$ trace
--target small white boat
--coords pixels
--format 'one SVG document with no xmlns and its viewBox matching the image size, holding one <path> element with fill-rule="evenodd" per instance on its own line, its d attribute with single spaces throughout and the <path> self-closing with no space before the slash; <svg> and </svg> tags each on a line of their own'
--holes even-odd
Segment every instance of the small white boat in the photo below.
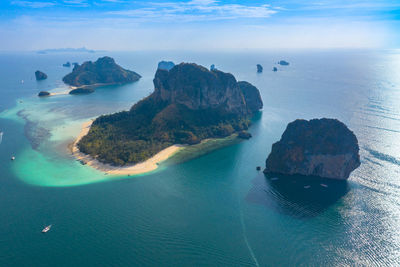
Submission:
<svg viewBox="0 0 400 267">
<path fill-rule="evenodd" d="M 327 188 L 328 186 L 329 185 L 323 184 L 321 182 L 320 186 Z"/>
<path fill-rule="evenodd" d="M 304 186 L 305 189 L 308 189 L 312 187 L 309 185 Z"/>
<path fill-rule="evenodd" d="M 15 156 L 12 156 L 11 159 L 12 160 L 14 161 L 15 160 Z"/>
<path fill-rule="evenodd" d="M 0 145 L 2 142 L 3 132 L 1 130 L 0 133 Z"/>
<path fill-rule="evenodd" d="M 52 225 L 49 225 L 45 227 L 42 231 L 42 233 L 48 233 L 46 232 L 50 231 Z"/>
</svg>

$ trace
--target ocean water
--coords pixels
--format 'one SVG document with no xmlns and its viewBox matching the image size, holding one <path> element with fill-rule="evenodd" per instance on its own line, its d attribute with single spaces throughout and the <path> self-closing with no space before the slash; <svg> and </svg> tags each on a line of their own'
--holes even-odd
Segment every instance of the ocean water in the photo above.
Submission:
<svg viewBox="0 0 400 267">
<path fill-rule="evenodd" d="M 321 51 L 285 51 L 226 53 L 174 52 L 123 52 L 84 54 L 66 54 L 0 53 L 0 129 L 3 133 L 0 151 L 0 266 L 287 266 L 400 265 L 400 51 L 343 50 Z M 260 89 L 265 107 L 254 119 L 250 131 L 254 138 L 185 160 L 171 158 L 157 172 L 133 177 L 112 177 L 80 164 L 68 152 L 68 146 L 79 132 L 82 123 L 99 115 L 126 109 L 153 91 L 152 81 L 159 60 L 172 60 L 176 62 L 194 62 L 208 67 L 214 63 L 218 69 L 233 73 L 238 80 L 248 80 Z M 358 137 L 362 164 L 346 182 L 287 179 L 269 179 L 255 169 L 263 165 L 273 143 L 278 141 L 288 122 L 298 118 L 309 118 L 332 117 L 344 121 Z M 143 78 L 134 84 L 101 88 L 91 95 L 80 96 L 60 95 L 40 99 L 36 96 L 39 91 L 64 92 L 67 88 L 60 79 L 72 69 L 63 67 L 61 63 L 94 60 L 103 55 L 113 56 L 118 63 L 141 74 Z M 37 68 L 48 74 L 48 80 L 37 82 L 33 76 Z M 271 72 L 274 63 L 282 59 L 289 61 L 289 66 L 278 66 L 279 72 Z M 49 233 L 41 234 L 42 228 L 49 224 L 54 225 Z M 257 63 L 264 65 L 264 73 L 256 74 Z"/>
</svg>

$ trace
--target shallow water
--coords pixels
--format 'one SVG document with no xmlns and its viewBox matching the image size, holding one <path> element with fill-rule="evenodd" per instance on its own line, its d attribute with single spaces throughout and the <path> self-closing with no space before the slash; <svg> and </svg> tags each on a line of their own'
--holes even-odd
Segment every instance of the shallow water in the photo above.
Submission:
<svg viewBox="0 0 400 267">
<path fill-rule="evenodd" d="M 137 83 L 98 89 L 94 94 L 83 96 L 62 95 L 40 99 L 35 95 L 42 90 L 61 92 L 67 89 L 60 80 L 70 69 L 62 67 L 62 63 L 95 59 L 103 54 L 0 54 L 0 131 L 5 132 L 0 147 L 0 265 L 13 266 L 84 266 L 137 265 L 144 266 L 286 265 L 325 266 L 348 265 L 398 265 L 400 261 L 400 208 L 400 141 L 400 53 L 396 51 L 309 51 L 286 52 L 272 51 L 268 53 L 213 54 L 209 53 L 107 53 L 123 66 L 139 73 L 144 77 Z M 260 89 L 265 106 L 261 114 L 255 117 L 250 131 L 254 138 L 187 160 L 172 160 L 155 173 L 136 177 L 110 177 L 77 162 L 68 153 L 67 146 L 79 132 L 81 124 L 90 118 L 128 108 L 153 90 L 152 81 L 158 61 L 167 60 L 193 62 L 231 72 L 239 80 L 248 80 Z M 316 117 L 335 117 L 346 123 L 358 136 L 362 164 L 346 183 L 266 177 L 255 170 L 256 166 L 263 166 L 272 144 L 279 139 L 288 122 L 298 118 L 312 119 Z M 33 75 L 37 68 L 48 74 L 48 80 L 36 82 Z M 269 71 L 280 58 L 290 61 L 289 67 L 278 66 L 279 72 Z M 47 224 L 54 224 L 46 236 L 39 232 Z M 264 74 L 256 74 L 256 63 L 264 65 Z M 15 154 L 16 161 L 9 160 Z"/>
</svg>

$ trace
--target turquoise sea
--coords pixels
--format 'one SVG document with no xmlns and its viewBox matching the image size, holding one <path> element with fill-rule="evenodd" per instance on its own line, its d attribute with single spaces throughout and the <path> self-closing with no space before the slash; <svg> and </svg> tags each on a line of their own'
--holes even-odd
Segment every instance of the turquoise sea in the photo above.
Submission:
<svg viewBox="0 0 400 267">
<path fill-rule="evenodd" d="M 185 52 L 105 52 L 72 54 L 0 53 L 0 129 L 3 133 L 0 150 L 0 266 L 347 266 L 400 266 L 400 51 L 345 50 L 277 51 L 266 52 L 215 53 Z M 219 149 L 190 160 L 168 160 L 154 173 L 133 177 L 112 177 L 80 164 L 68 152 L 67 147 L 78 133 L 83 122 L 100 115 L 126 109 L 153 91 L 152 81 L 159 60 L 171 60 L 175 62 L 194 62 L 208 67 L 214 63 L 218 69 L 233 73 L 237 79 L 249 81 L 260 89 L 265 107 L 253 120 L 252 139 Z M 362 164 L 345 183 L 325 181 L 327 188 L 320 186 L 321 180 L 267 179 L 255 166 L 263 166 L 273 143 L 278 141 L 288 122 L 298 118 L 309 118 L 333 117 L 342 120 L 358 136 Z M 111 86 L 97 89 L 94 94 L 82 96 L 60 95 L 40 99 L 36 96 L 39 91 L 64 92 L 67 88 L 60 79 L 72 69 L 61 66 L 67 61 L 81 63 L 106 55 L 114 57 L 117 63 L 142 75 L 140 82 L 122 86 Z M 37 82 L 33 76 L 37 68 L 48 74 L 48 80 Z M 289 60 L 290 66 L 279 66 L 276 74 L 271 68 L 281 59 Z M 50 224 L 54 225 L 49 233 L 41 234 L 43 227 Z M 257 63 L 264 65 L 264 73 L 256 74 Z"/>
</svg>

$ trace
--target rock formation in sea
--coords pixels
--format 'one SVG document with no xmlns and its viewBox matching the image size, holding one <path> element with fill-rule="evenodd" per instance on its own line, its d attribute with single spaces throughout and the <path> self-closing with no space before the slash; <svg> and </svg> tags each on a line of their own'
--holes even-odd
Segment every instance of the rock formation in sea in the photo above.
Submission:
<svg viewBox="0 0 400 267">
<path fill-rule="evenodd" d="M 348 178 L 351 172 L 360 166 L 360 161 L 358 141 L 356 137 L 352 131 L 348 129 L 346 125 L 338 120 L 322 118 L 324 119 L 302 120 L 296 120 L 289 123 L 280 140 L 273 144 L 271 152 L 266 161 L 266 166 L 265 173 L 292 175 L 317 176 L 319 177 L 344 180 Z"/>
<path fill-rule="evenodd" d="M 276 72 L 278 71 L 277 67 L 273 67 L 273 71 Z"/>
<path fill-rule="evenodd" d="M 50 93 L 46 91 L 43 91 L 39 92 L 38 96 L 40 97 L 49 96 L 50 96 Z"/>
<path fill-rule="evenodd" d="M 175 66 L 174 62 L 170 61 L 162 61 L 158 63 L 158 69 L 168 70 L 168 71 L 174 67 Z"/>
<path fill-rule="evenodd" d="M 81 65 L 75 65 L 72 72 L 66 75 L 63 79 L 64 82 L 69 85 L 79 87 L 87 85 L 100 85 L 123 84 L 137 81 L 142 77 L 133 71 L 127 70 L 116 64 L 113 58 L 109 57 L 103 57 L 94 62 L 90 61 L 85 62 Z"/>
<path fill-rule="evenodd" d="M 45 73 L 38 70 L 34 72 L 36 73 L 35 74 L 36 80 L 40 81 L 38 80 L 43 80 L 47 79 L 47 75 Z"/>
<path fill-rule="evenodd" d="M 252 136 L 249 132 L 245 131 L 241 131 L 238 133 L 238 137 L 242 139 L 250 139 Z"/>
<path fill-rule="evenodd" d="M 285 61 L 286 60 L 282 60 L 277 63 L 280 65 L 285 66 L 289 65 L 289 62 Z"/>
<path fill-rule="evenodd" d="M 69 62 L 67 62 L 63 64 L 63 67 L 71 67 L 71 63 Z"/>
<path fill-rule="evenodd" d="M 263 67 L 259 64 L 257 64 L 257 73 L 262 73 L 263 71 Z"/>
<path fill-rule="evenodd" d="M 249 109 L 250 113 L 253 113 L 263 108 L 263 104 L 259 90 L 254 86 L 248 82 L 244 81 L 239 81 L 238 84 L 239 88 L 241 89 L 242 93 L 246 100 L 247 106 L 250 110 Z"/>
<path fill-rule="evenodd" d="M 217 70 L 211 71 L 204 67 L 194 64 L 182 63 L 169 70 L 158 69 L 153 80 L 155 89 L 153 93 L 136 104 L 130 110 L 110 115 L 101 116 L 94 121 L 88 135 L 82 138 L 78 145 L 81 152 L 95 156 L 101 161 L 115 165 L 121 165 L 137 163 L 147 159 L 172 144 L 195 144 L 205 139 L 210 138 L 224 137 L 247 130 L 250 124 L 250 118 L 263 106 L 259 90 L 247 82 L 237 82 L 234 75 Z"/>
<path fill-rule="evenodd" d="M 95 92 L 95 89 L 93 87 L 89 86 L 84 86 L 86 87 L 81 87 L 74 89 L 69 92 L 69 94 L 73 95 L 77 95 L 88 94 Z"/>
</svg>

